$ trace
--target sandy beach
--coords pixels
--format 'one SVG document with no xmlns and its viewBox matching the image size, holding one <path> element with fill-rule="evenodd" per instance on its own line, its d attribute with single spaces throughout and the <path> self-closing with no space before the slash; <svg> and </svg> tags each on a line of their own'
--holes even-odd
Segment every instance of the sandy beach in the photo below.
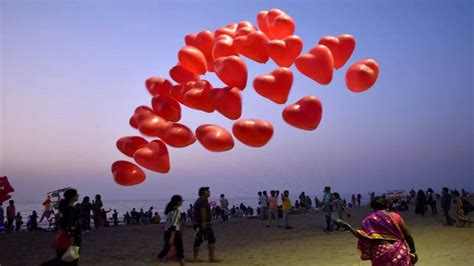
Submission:
<svg viewBox="0 0 474 266">
<path fill-rule="evenodd" d="M 370 263 L 360 261 L 356 247 L 356 240 L 350 233 L 344 232 L 324 233 L 324 218 L 321 214 L 307 213 L 290 215 L 290 223 L 295 229 L 285 230 L 277 227 L 265 228 L 266 223 L 256 219 L 232 219 L 227 223 L 213 222 L 217 240 L 216 248 L 218 257 L 223 261 L 218 265 L 370 265 Z M 138 225 L 136 226 L 122 226 L 114 228 L 104 228 L 83 234 L 83 244 L 80 265 L 152 265 L 153 260 L 163 245 L 162 234 L 162 225 Z M 428 215 L 424 217 L 407 212 L 401 212 L 414 235 L 417 251 L 420 259 L 418 265 L 474 265 L 474 228 L 460 228 L 443 226 L 444 220 L 442 214 L 435 217 Z M 48 232 L 22 232 L 0 235 L 0 264 L 5 266 L 24 265 L 37 265 L 54 257 L 54 251 L 50 246 L 55 234 Z M 369 211 L 367 206 L 350 210 L 352 217 L 348 220 L 355 226 L 359 226 L 361 221 Z M 184 241 L 185 255 L 187 259 L 192 257 L 193 229 L 184 228 Z M 202 246 L 200 258 L 207 259 L 207 247 Z M 164 265 L 177 265 L 177 262 L 169 261 Z M 197 265 L 217 265 L 206 263 L 200 263 Z"/>
</svg>

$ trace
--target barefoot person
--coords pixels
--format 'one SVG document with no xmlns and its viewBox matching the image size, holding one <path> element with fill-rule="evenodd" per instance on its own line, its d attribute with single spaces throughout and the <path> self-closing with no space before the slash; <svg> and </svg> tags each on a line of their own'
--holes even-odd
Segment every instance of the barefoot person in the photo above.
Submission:
<svg viewBox="0 0 474 266">
<path fill-rule="evenodd" d="M 372 264 L 376 266 L 381 265 L 390 265 L 394 266 L 398 265 L 402 266 L 415 264 L 418 259 L 416 254 L 414 241 L 411 234 L 400 215 L 394 212 L 386 212 L 387 206 L 386 200 L 382 197 L 375 197 L 371 204 L 371 206 L 375 211 L 363 220 L 363 225 L 361 230 L 354 230 L 351 225 L 344 221 L 339 221 L 341 225 L 351 231 L 353 235 L 358 238 L 358 248 L 361 252 L 361 260 L 371 260 Z"/>
<path fill-rule="evenodd" d="M 183 201 L 181 195 L 174 195 L 169 202 L 166 207 L 165 211 L 166 219 L 164 237 L 164 246 L 158 257 L 159 262 L 161 263 L 170 250 L 173 245 L 176 250 L 176 255 L 181 265 L 185 265 L 183 244 L 180 229 L 181 216 L 179 208 L 182 204 Z"/>
<path fill-rule="evenodd" d="M 193 258 L 194 262 L 199 262 L 198 258 L 200 246 L 206 239 L 208 243 L 209 262 L 221 262 L 215 256 L 215 244 L 216 240 L 211 225 L 211 210 L 210 205 L 208 199 L 210 195 L 209 187 L 201 187 L 198 192 L 199 196 L 194 205 L 193 222 L 195 231 L 196 231 L 194 244 L 193 247 Z"/>
</svg>

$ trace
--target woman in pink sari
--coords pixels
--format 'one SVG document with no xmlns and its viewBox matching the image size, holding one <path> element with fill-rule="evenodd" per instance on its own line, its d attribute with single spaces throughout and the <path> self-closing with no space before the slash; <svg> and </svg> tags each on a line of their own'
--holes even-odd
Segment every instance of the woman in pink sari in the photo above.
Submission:
<svg viewBox="0 0 474 266">
<path fill-rule="evenodd" d="M 353 235 L 358 238 L 358 248 L 361 252 L 361 260 L 371 260 L 373 266 L 401 266 L 412 265 L 416 263 L 418 259 L 415 249 L 414 241 L 412 236 L 400 215 L 394 212 L 390 212 L 386 211 L 387 207 L 386 200 L 382 197 L 375 197 L 371 204 L 371 206 L 375 211 L 364 219 L 362 228 L 358 230 L 353 229 L 351 225 L 344 221 L 339 221 L 341 225 L 351 231 Z"/>
</svg>

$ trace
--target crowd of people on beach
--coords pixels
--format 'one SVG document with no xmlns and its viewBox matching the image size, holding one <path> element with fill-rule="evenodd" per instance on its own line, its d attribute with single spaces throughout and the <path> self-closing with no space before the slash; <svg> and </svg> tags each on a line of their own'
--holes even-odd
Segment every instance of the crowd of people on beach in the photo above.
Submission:
<svg viewBox="0 0 474 266">
<path fill-rule="evenodd" d="M 201 187 L 198 192 L 199 198 L 185 211 L 180 210 L 183 200 L 180 195 L 174 195 L 166 206 L 164 224 L 164 246 L 156 261 L 163 261 L 173 246 L 176 257 L 181 265 L 185 264 L 183 253 L 183 243 L 179 231 L 184 222 L 192 222 L 196 237 L 193 246 L 193 260 L 198 262 L 199 248 L 204 241 L 208 242 L 210 261 L 219 261 L 215 256 L 214 245 L 216 240 L 212 227 L 212 220 L 224 223 L 236 218 L 261 219 L 266 227 L 276 226 L 285 229 L 292 229 L 289 220 L 290 214 L 295 214 L 311 212 L 323 214 L 326 224 L 325 232 L 333 232 L 341 229 L 352 232 L 359 240 L 359 250 L 374 248 L 373 238 L 363 230 L 372 227 L 386 228 L 369 219 L 384 220 L 389 224 L 392 220 L 402 229 L 395 239 L 409 239 L 411 235 L 398 212 L 409 211 L 410 206 L 414 206 L 414 213 L 424 215 L 430 208 L 432 216 L 438 215 L 438 201 L 446 221 L 445 226 L 455 225 L 462 227 L 473 224 L 468 215 L 473 209 L 468 192 L 463 189 L 460 191 L 443 188 L 441 194 L 435 192 L 430 188 L 426 190 L 412 190 L 406 195 L 387 195 L 375 196 L 374 192 L 369 193 L 369 201 L 377 216 L 368 216 L 363 223 L 363 229 L 355 230 L 346 221 L 346 217 L 351 217 L 350 208 L 361 208 L 362 194 L 353 194 L 349 202 L 341 197 L 339 193 L 331 191 L 331 187 L 327 186 L 323 190 L 321 201 L 317 196 L 313 199 L 304 192 L 300 193 L 297 200 L 292 203 L 288 189 L 282 192 L 275 190 L 257 192 L 257 210 L 243 203 L 238 206 L 229 207 L 229 200 L 221 193 L 218 202 L 209 201 L 210 191 L 208 187 Z M 92 203 L 86 195 L 79 204 L 77 190 L 67 189 L 60 200 L 54 203 L 49 196 L 43 203 L 44 209 L 40 218 L 35 210 L 28 218 L 27 230 L 38 230 L 38 218 L 49 220 L 57 234 L 53 245 L 57 252 L 57 258 L 42 265 L 57 265 L 66 252 L 68 247 L 81 245 L 81 231 L 91 231 L 91 224 L 97 229 L 103 227 L 116 226 L 120 224 L 118 212 L 114 209 L 110 220 L 107 215 L 113 209 L 104 209 L 101 195 L 96 195 Z M 158 212 L 152 206 L 146 211 L 133 209 L 123 214 L 123 225 L 160 224 L 162 220 Z M 23 223 L 23 217 L 16 210 L 14 201 L 10 200 L 6 209 L 6 218 L 2 203 L 0 206 L 0 228 L 4 227 L 6 232 L 19 231 Z M 405 260 L 410 260 L 414 263 L 417 259 L 413 243 L 407 242 L 409 246 L 399 246 L 391 253 L 399 255 L 406 252 Z M 453 203 L 455 207 L 456 219 L 452 218 L 450 212 Z M 393 244 L 394 239 L 387 239 L 387 244 Z M 71 261 L 71 265 L 77 265 L 77 259 Z M 371 259 L 367 252 L 366 258 Z"/>
</svg>

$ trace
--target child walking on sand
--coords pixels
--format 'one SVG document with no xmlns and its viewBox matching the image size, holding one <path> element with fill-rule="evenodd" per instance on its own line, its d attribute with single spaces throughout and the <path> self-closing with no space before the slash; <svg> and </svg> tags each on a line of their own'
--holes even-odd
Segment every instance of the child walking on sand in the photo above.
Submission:
<svg viewBox="0 0 474 266">
<path fill-rule="evenodd" d="M 180 224 L 181 216 L 179 208 L 182 204 L 183 201 L 181 195 L 174 195 L 169 202 L 166 207 L 165 212 L 167 218 L 166 219 L 164 237 L 164 246 L 162 250 L 158 256 L 158 260 L 157 264 L 163 260 L 170 250 L 173 245 L 176 250 L 176 254 L 181 266 L 182 265 L 185 265 L 183 244 L 181 235 L 180 230 Z"/>
</svg>

